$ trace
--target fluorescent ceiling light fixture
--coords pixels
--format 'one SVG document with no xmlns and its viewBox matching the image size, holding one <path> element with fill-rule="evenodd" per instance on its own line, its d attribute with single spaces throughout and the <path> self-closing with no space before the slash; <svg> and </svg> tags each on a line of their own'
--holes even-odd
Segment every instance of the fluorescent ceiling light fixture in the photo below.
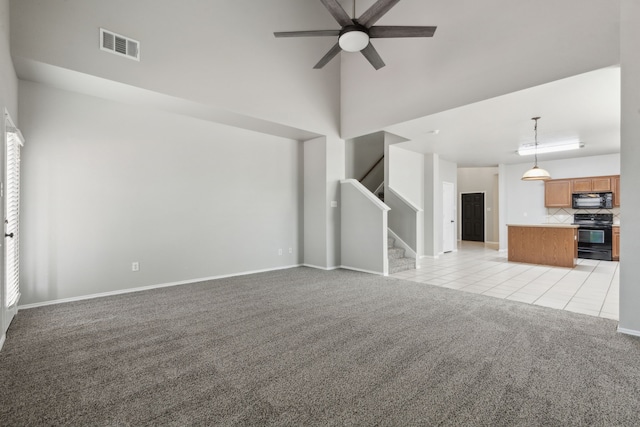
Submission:
<svg viewBox="0 0 640 427">
<path fill-rule="evenodd" d="M 517 151 L 517 154 L 523 156 L 536 154 L 536 149 L 538 154 L 544 153 L 548 153 L 566 151 L 577 149 L 584 147 L 584 144 L 578 141 L 571 141 L 569 142 L 565 142 L 545 144 L 537 144 L 537 150 L 535 144 L 528 145 L 520 147 Z"/>
</svg>

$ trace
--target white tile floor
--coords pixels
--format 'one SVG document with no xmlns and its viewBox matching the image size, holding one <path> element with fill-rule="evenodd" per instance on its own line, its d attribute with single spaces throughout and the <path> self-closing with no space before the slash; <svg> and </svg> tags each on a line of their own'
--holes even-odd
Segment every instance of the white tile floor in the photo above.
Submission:
<svg viewBox="0 0 640 427">
<path fill-rule="evenodd" d="M 579 259 L 576 267 L 572 269 L 508 262 L 506 253 L 499 253 L 497 249 L 485 244 L 465 241 L 458 244 L 458 251 L 441 255 L 438 259 L 425 258 L 421 260 L 422 268 L 405 271 L 391 275 L 389 277 L 455 289 L 500 298 L 618 320 L 619 314 L 619 262 Z"/>
</svg>

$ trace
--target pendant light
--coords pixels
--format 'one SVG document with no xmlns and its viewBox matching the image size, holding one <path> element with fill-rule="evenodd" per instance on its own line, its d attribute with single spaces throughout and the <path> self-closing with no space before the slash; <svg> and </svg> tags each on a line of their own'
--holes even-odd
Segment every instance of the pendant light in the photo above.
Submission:
<svg viewBox="0 0 640 427">
<path fill-rule="evenodd" d="M 535 147 L 534 158 L 535 158 L 533 167 L 524 173 L 521 179 L 526 181 L 533 180 L 547 180 L 551 179 L 549 172 L 544 169 L 538 167 L 537 162 L 537 150 L 538 144 L 537 133 L 537 129 L 538 121 L 541 117 L 535 117 L 531 119 L 535 121 L 534 129 Z"/>
</svg>

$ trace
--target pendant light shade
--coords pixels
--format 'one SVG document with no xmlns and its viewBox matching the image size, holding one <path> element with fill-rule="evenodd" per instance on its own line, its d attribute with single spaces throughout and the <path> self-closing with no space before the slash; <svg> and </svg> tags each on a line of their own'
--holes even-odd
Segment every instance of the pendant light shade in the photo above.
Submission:
<svg viewBox="0 0 640 427">
<path fill-rule="evenodd" d="M 549 172 L 535 165 L 535 166 L 524 173 L 521 179 L 526 181 L 527 180 L 546 180 L 551 179 Z"/>
<path fill-rule="evenodd" d="M 540 117 L 535 117 L 531 119 L 535 121 L 534 129 L 535 149 L 535 157 L 534 166 L 530 169 L 526 171 L 523 175 L 521 179 L 526 181 L 535 180 L 547 180 L 551 179 L 549 172 L 537 166 L 537 148 L 538 144 L 537 133 L 537 124 Z"/>
</svg>

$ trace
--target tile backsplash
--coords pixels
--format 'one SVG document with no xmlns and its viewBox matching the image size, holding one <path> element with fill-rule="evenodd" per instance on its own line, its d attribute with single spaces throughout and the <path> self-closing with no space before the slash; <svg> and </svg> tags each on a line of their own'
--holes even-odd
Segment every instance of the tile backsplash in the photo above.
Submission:
<svg viewBox="0 0 640 427">
<path fill-rule="evenodd" d="M 547 208 L 547 223 L 555 223 L 553 224 L 564 223 L 569 224 L 573 222 L 573 215 L 576 213 L 608 213 L 613 214 L 613 220 L 616 225 L 620 224 L 620 208 L 606 209 L 589 209 L 587 210 L 583 209 L 559 208 Z"/>
</svg>

